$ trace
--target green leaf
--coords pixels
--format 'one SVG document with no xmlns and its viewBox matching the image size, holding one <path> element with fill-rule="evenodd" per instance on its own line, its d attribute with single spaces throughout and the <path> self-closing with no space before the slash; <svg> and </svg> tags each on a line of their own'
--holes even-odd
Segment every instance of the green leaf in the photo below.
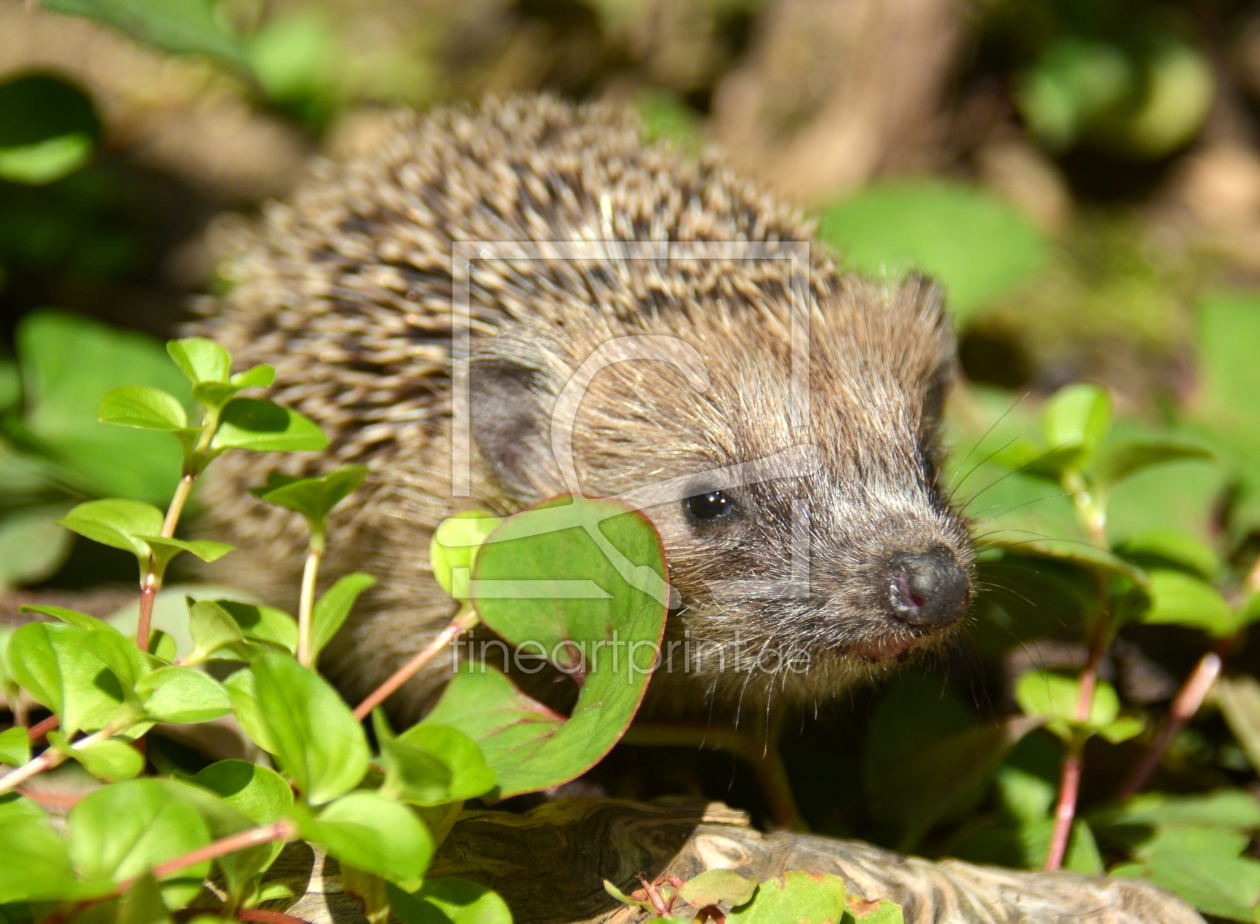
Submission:
<svg viewBox="0 0 1260 924">
<path fill-rule="evenodd" d="M 1098 727 L 1097 732 L 1101 737 L 1114 744 L 1136 737 L 1145 730 L 1146 724 L 1142 719 L 1135 717 L 1121 717 L 1113 721 Z"/>
<path fill-rule="evenodd" d="M 66 842 L 52 830 L 42 812 L 29 800 L 11 793 L 0 799 L 0 903 L 38 901 L 71 901 L 86 900 L 113 890 L 113 883 L 107 880 L 84 881 L 75 876 Z"/>
<path fill-rule="evenodd" d="M 248 71 L 248 59 L 240 42 L 222 29 L 208 0 L 162 0 L 161 4 L 140 0 L 41 0 L 41 5 L 50 11 L 92 18 L 107 23 L 135 39 L 170 53 L 208 55 Z"/>
<path fill-rule="evenodd" d="M 463 512 L 440 523 L 432 538 L 430 546 L 430 561 L 433 574 L 446 592 L 456 599 L 466 602 L 471 597 L 470 572 L 477 553 L 486 539 L 503 521 L 479 510 Z"/>
<path fill-rule="evenodd" d="M 150 669 L 149 663 L 134 642 L 126 638 L 111 627 L 89 631 L 82 637 L 80 644 L 97 657 L 115 674 L 126 690 L 134 688 L 138 682 Z"/>
<path fill-rule="evenodd" d="M 733 924 L 779 924 L 789 921 L 799 924 L 838 924 L 848 909 L 847 890 L 843 879 L 834 875 L 792 871 L 774 879 L 768 879 L 761 882 L 752 901 L 734 909 L 726 917 Z"/>
<path fill-rule="evenodd" d="M 450 877 L 427 879 L 418 891 L 408 892 L 389 882 L 385 887 L 391 909 L 402 924 L 512 924 L 512 916 L 504 900 L 490 889 L 461 879 Z"/>
<path fill-rule="evenodd" d="M 1183 796 L 1160 793 L 1141 794 L 1131 799 L 1122 806 L 1091 814 L 1090 820 L 1097 827 L 1125 827 L 1149 829 L 1170 826 L 1218 826 L 1239 830 L 1252 830 L 1260 828 L 1260 804 L 1250 792 L 1236 789 L 1224 789 L 1209 793 Z"/>
<path fill-rule="evenodd" d="M 204 382 L 194 385 L 192 391 L 194 399 L 204 407 L 217 409 L 222 407 L 237 394 L 240 389 L 234 385 L 226 382 Z"/>
<path fill-rule="evenodd" d="M 476 741 L 498 778 L 501 797 L 546 789 L 573 778 L 597 762 L 621 736 L 640 702 L 659 648 L 668 596 L 660 541 L 648 519 L 615 501 L 559 498 L 507 519 L 484 545 L 476 561 L 473 587 L 476 609 L 485 623 L 510 646 L 531 640 L 582 687 L 568 720 L 516 690 L 499 672 L 474 658 L 465 661 L 424 723 L 452 726 Z"/>
<path fill-rule="evenodd" d="M 119 631 L 108 623 L 90 615 L 66 608 L 46 605 L 29 605 L 20 606 L 20 613 L 36 613 L 54 618 L 85 631 L 112 631 L 121 636 Z"/>
<path fill-rule="evenodd" d="M 1117 545 L 1117 552 L 1149 569 L 1160 564 L 1166 565 L 1171 564 L 1187 569 L 1204 580 L 1210 581 L 1221 571 L 1221 562 L 1214 550 L 1205 543 L 1191 534 L 1170 528 L 1155 528 L 1137 530 Z"/>
<path fill-rule="evenodd" d="M 899 278 L 906 270 L 920 270 L 940 279 L 945 288 L 953 313 L 959 322 L 1031 278 L 1046 261 L 1047 247 L 1039 234 L 1019 212 L 993 194 L 981 188 L 933 179 L 914 179 L 870 184 L 852 198 L 824 209 L 819 219 L 819 237 L 844 253 L 844 266 L 881 278 Z"/>
<path fill-rule="evenodd" d="M 1046 440 L 1051 449 L 1076 448 L 1083 450 L 1085 467 L 1089 464 L 1110 428 L 1112 416 L 1112 402 L 1108 392 L 1094 385 L 1079 383 L 1062 388 L 1049 399 L 1043 412 L 1043 427 Z"/>
<path fill-rule="evenodd" d="M 1181 571 L 1167 570 L 1151 570 L 1149 574 L 1151 604 L 1142 621 L 1148 624 L 1172 624 L 1201 629 L 1217 637 L 1229 637 L 1241 628 L 1241 621 L 1221 595 L 1210 585 Z"/>
<path fill-rule="evenodd" d="M 1176 893 L 1206 913 L 1237 921 L 1254 922 L 1254 909 L 1260 901 L 1260 862 L 1245 857 L 1225 857 L 1215 853 L 1170 852 L 1160 854 L 1145 862 L 1122 864 L 1109 870 L 1111 876 L 1143 879 Z"/>
<path fill-rule="evenodd" d="M 232 704 L 222 685 L 203 672 L 188 667 L 172 666 L 160 668 L 144 676 L 136 685 L 136 692 L 142 699 L 147 716 L 154 721 L 176 724 L 206 722 L 231 712 Z"/>
<path fill-rule="evenodd" d="M 243 669 L 231 675 L 224 683 L 224 687 L 228 693 L 234 715 L 250 739 L 261 748 L 271 754 L 276 754 L 279 746 L 273 739 L 268 725 L 264 719 L 257 695 L 255 676 L 251 670 Z"/>
<path fill-rule="evenodd" d="M 188 552 L 203 561 L 213 562 L 229 552 L 234 551 L 235 547 L 229 544 L 208 540 L 182 540 L 154 535 L 138 535 L 133 537 L 144 542 L 152 549 L 154 555 L 163 565 L 180 552 Z"/>
<path fill-rule="evenodd" d="M 159 389 L 146 386 L 123 386 L 110 390 L 102 399 L 98 412 L 98 418 L 101 422 L 145 429 L 172 431 L 189 427 L 185 409 L 173 395 Z"/>
<path fill-rule="evenodd" d="M 314 605 L 312 617 L 312 668 L 316 665 L 319 654 L 332 639 L 344 623 L 351 609 L 361 593 L 376 583 L 374 578 L 364 573 L 356 572 L 341 577 Z"/>
<path fill-rule="evenodd" d="M 1047 728 L 1065 740 L 1072 738 L 1075 729 L 1082 729 L 1092 733 L 1112 724 L 1119 718 L 1119 699 L 1113 686 L 1102 680 L 1096 681 L 1087 718 L 1082 721 L 1077 719 L 1077 706 L 1080 696 L 1080 680 L 1045 671 L 1030 671 L 1022 676 L 1016 684 L 1015 698 L 1026 715 L 1047 719 Z"/>
<path fill-rule="evenodd" d="M 8 658 L 13 677 L 34 699 L 61 717 L 61 729 L 68 736 L 79 730 L 94 731 L 104 727 L 120 711 L 125 697 L 119 680 L 100 659 L 81 644 L 88 633 L 73 626 L 43 623 L 30 623 L 17 629 L 9 641 Z"/>
<path fill-rule="evenodd" d="M 7 79 L 0 87 L 0 179 L 31 185 L 42 185 L 62 178 L 84 166 L 92 157 L 102 127 L 91 101 L 81 90 L 62 80 L 42 74 L 27 74 Z"/>
<path fill-rule="evenodd" d="M 493 788 L 496 779 L 476 744 L 456 729 L 434 724 L 421 724 L 414 726 L 395 738 L 381 741 L 382 758 L 385 768 L 385 781 L 380 791 L 383 796 L 421 806 L 434 806 L 481 796 Z"/>
<path fill-rule="evenodd" d="M 187 378 L 191 385 L 196 385 L 206 382 L 227 382 L 229 377 L 231 358 L 227 350 L 211 339 L 194 337 L 169 341 L 166 346 L 167 352 Z"/>
<path fill-rule="evenodd" d="M 1254 444 L 1260 436 L 1260 423 L 1256 422 L 1254 410 L 1260 403 L 1260 365 L 1256 361 L 1252 347 L 1260 335 L 1260 294 L 1246 291 L 1221 291 L 1205 297 L 1199 306 L 1197 332 L 1199 383 L 1196 393 L 1195 416 L 1220 431 L 1239 430 Z"/>
<path fill-rule="evenodd" d="M 141 569 L 145 567 L 151 551 L 148 543 L 138 537 L 142 535 L 156 535 L 161 532 L 164 518 L 162 511 L 154 505 L 139 501 L 117 498 L 85 502 L 75 507 L 59 522 L 71 531 L 103 544 L 130 552 L 138 557 Z"/>
<path fill-rule="evenodd" d="M 223 407 L 220 426 L 211 443 L 211 448 L 219 451 L 233 448 L 260 451 L 288 451 L 319 450 L 327 447 L 328 440 L 315 424 L 299 413 L 264 400 L 241 398 L 234 398 Z"/>
<path fill-rule="evenodd" d="M 1216 455 L 1209 449 L 1199 444 L 1169 440 L 1150 440 L 1146 441 L 1129 441 L 1104 446 L 1095 468 L 1095 479 L 1102 487 L 1107 488 L 1144 469 L 1173 462 L 1192 460 L 1212 461 Z"/>
<path fill-rule="evenodd" d="M 62 504 L 22 508 L 0 514 L 0 594 L 10 589 L 39 582 L 55 574 L 69 557 L 73 539 L 56 521 L 67 512 Z"/>
<path fill-rule="evenodd" d="M 248 761 L 230 759 L 216 762 L 204 768 L 193 777 L 193 782 L 215 793 L 231 806 L 245 815 L 257 825 L 267 825 L 279 820 L 294 803 L 293 791 L 280 775 L 269 769 Z"/>
<path fill-rule="evenodd" d="M 696 908 L 700 908 L 710 905 L 724 904 L 732 907 L 742 905 L 751 900 L 758 885 L 757 881 L 741 875 L 733 870 L 715 869 L 698 874 L 678 888 L 677 897 Z"/>
<path fill-rule="evenodd" d="M 273 366 L 266 364 L 261 364 L 231 376 L 230 383 L 238 390 L 254 387 L 269 387 L 274 381 L 276 372 Z"/>
<path fill-rule="evenodd" d="M 20 766 L 28 762 L 31 758 L 29 737 L 26 729 L 20 726 L 16 726 L 0 732 L 0 762 L 15 766 Z"/>
<path fill-rule="evenodd" d="M 56 750 L 76 760 L 92 775 L 110 782 L 132 779 L 140 774 L 144 767 L 144 757 L 128 742 L 113 737 L 81 745 L 69 742 L 63 735 L 56 731 L 49 731 L 48 736 L 49 745 Z"/>
<path fill-rule="evenodd" d="M 369 469 L 362 465 L 352 465 L 339 468 L 322 477 L 299 479 L 277 473 L 272 473 L 265 488 L 250 491 L 263 501 L 300 513 L 315 528 L 321 528 L 331 510 L 360 486 L 368 477 Z"/>
<path fill-rule="evenodd" d="M 154 779 L 138 779 L 115 784 L 88 794 L 71 809 L 68 820 L 70 855 L 75 867 L 84 877 L 108 879 L 120 882 L 135 878 L 156 866 L 204 846 L 211 841 L 209 830 L 197 809 L 174 794 L 171 789 Z M 162 879 L 164 897 L 176 907 L 181 906 L 198 892 L 211 865 L 206 861 Z"/>
<path fill-rule="evenodd" d="M 278 819 L 293 801 L 291 792 L 275 772 L 241 761 L 225 761 L 206 768 L 194 778 L 194 785 L 174 780 L 160 780 L 161 784 L 178 798 L 195 808 L 205 822 L 213 840 L 218 840 Z M 250 890 L 255 878 L 268 867 L 283 848 L 283 842 L 274 841 L 255 845 L 218 858 L 216 862 L 226 879 L 229 893 L 238 899 Z M 277 803 L 284 798 L 275 791 L 273 779 L 281 784 L 288 799 L 278 813 L 264 812 L 265 818 L 254 818 L 245 808 L 258 809 L 265 802 Z M 254 773 L 244 767 L 254 767 Z M 223 764 L 233 765 L 225 770 Z"/>
<path fill-rule="evenodd" d="M 316 805 L 330 801 L 356 786 L 367 771 L 369 753 L 363 730 L 340 695 L 319 676 L 283 654 L 265 654 L 253 662 L 257 700 L 275 756 L 310 803 Z"/>
<path fill-rule="evenodd" d="M 1094 546 L 1084 532 L 1071 500 L 1061 487 L 1022 473 L 1005 472 L 986 467 L 973 501 L 967 506 L 970 515 L 984 518 L 984 534 L 977 545 L 1007 550 L 1022 556 L 1045 558 L 1119 575 L 1139 586 L 1145 585 L 1145 574 L 1140 568 L 1112 553 Z"/>
<path fill-rule="evenodd" d="M 115 924 L 172 924 L 170 913 L 162 897 L 160 888 L 151 874 L 144 874 L 120 897 Z"/>
<path fill-rule="evenodd" d="M 302 837 L 321 846 L 342 863 L 396 881 L 417 880 L 424 872 L 435 848 L 428 830 L 410 810 L 373 792 L 360 790 L 341 797 L 330 804 L 315 819 L 304 811 L 292 813 Z"/>
<path fill-rule="evenodd" d="M 46 461 L 58 480 L 89 496 L 125 496 L 165 504 L 177 484 L 183 453 L 165 434 L 99 423 L 98 410 L 101 396 L 116 386 L 147 385 L 170 392 L 185 404 L 190 398 L 187 385 L 154 339 L 138 333 L 118 330 L 72 314 L 43 310 L 24 315 L 17 329 L 17 350 L 24 379 L 26 412 L 20 421 L 11 418 L 5 424 L 9 436 L 27 451 Z"/>
<path fill-rule="evenodd" d="M 224 610 L 237 624 L 246 638 L 256 640 L 291 653 L 296 650 L 298 631 L 297 625 L 293 617 L 277 608 L 225 599 L 212 601 Z"/>
<path fill-rule="evenodd" d="M 244 636 L 239 625 L 225 609 L 214 601 L 196 601 L 188 596 L 189 618 L 189 630 L 194 646 L 193 650 L 183 661 L 188 666 L 194 666 L 206 660 L 227 646 L 244 642 Z"/>
</svg>

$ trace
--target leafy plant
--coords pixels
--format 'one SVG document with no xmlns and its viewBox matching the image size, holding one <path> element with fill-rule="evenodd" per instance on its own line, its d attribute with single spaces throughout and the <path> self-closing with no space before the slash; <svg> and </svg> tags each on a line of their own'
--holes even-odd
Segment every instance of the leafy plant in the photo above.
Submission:
<svg viewBox="0 0 1260 924">
<path fill-rule="evenodd" d="M 190 384 L 199 415 L 193 420 L 178 397 L 158 387 L 126 385 L 107 391 L 98 410 L 102 422 L 171 434 L 182 452 L 181 476 L 166 512 L 144 501 L 108 497 L 76 505 L 60 521 L 72 532 L 134 554 L 140 570 L 141 608 L 136 640 L 88 614 L 48 605 L 28 609 L 53 621 L 28 622 L 7 637 L 2 660 L 11 700 L 26 695 L 52 714 L 34 727 L 15 726 L 0 733 L 0 760 L 14 768 L 0 777 L 0 819 L 12 833 L 0 847 L 0 904 L 54 907 L 58 921 L 85 911 L 123 921 L 136 901 L 162 915 L 187 906 L 211 873 L 224 883 L 228 916 L 276 896 L 260 883 L 284 842 L 302 839 L 321 847 L 357 874 L 386 880 L 395 912 L 406 921 L 437 913 L 464 921 L 451 903 L 462 895 L 489 921 L 510 920 L 500 899 L 459 880 L 425 881 L 424 873 L 449 817 L 469 798 L 493 799 L 558 785 L 589 769 L 624 732 L 645 689 L 663 628 L 667 591 L 660 543 L 648 520 L 617 502 L 562 497 L 498 523 L 458 517 L 439 536 L 451 566 L 473 569 L 462 585 L 474 591 L 443 638 L 448 642 L 482 619 L 509 642 L 531 641 L 580 687 L 576 708 L 567 718 L 532 700 L 485 662 L 467 662 L 425 722 L 395 734 L 378 709 L 372 718 L 380 753 L 374 756 L 360 720 L 439 649 L 433 645 L 355 711 L 312 668 L 371 577 L 347 574 L 317 599 L 313 591 L 330 513 L 369 476 L 364 467 L 347 467 L 313 479 L 273 478 L 255 494 L 304 517 L 311 535 L 298 617 L 233 600 L 187 600 L 189 650 L 178 651 L 170 636 L 150 629 L 153 602 L 170 562 L 183 553 L 209 561 L 232 551 L 221 543 L 176 538 L 177 526 L 196 479 L 224 452 L 319 449 L 327 442 L 310 420 L 270 402 L 238 393 L 271 384 L 274 372 L 264 365 L 232 375 L 229 354 L 211 340 L 172 340 L 167 350 Z M 144 737 L 156 723 L 196 725 L 230 714 L 276 768 L 231 759 L 212 763 L 190 777 L 145 776 Z M 27 781 L 71 759 L 103 782 L 73 807 L 65 835 L 55 832 Z M 623 638 L 630 654 L 585 652 L 583 645 Z M 230 671 L 222 683 L 204 667 L 216 660 Z M 539 582 L 548 592 L 520 595 L 521 582 Z"/>
</svg>

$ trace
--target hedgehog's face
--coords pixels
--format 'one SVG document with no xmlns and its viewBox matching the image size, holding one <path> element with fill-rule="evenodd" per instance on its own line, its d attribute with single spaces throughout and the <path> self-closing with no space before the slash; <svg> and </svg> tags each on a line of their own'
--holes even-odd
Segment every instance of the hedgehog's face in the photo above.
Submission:
<svg viewBox="0 0 1260 924">
<path fill-rule="evenodd" d="M 565 491 L 565 462 L 547 448 L 572 446 L 572 470 L 583 493 L 625 496 L 646 511 L 660 531 L 681 605 L 671 618 L 666 653 L 653 689 L 667 688 L 683 676 L 724 697 L 780 689 L 798 701 L 822 699 L 859 677 L 933 647 L 956 626 L 971 600 L 971 548 L 963 523 L 949 507 L 937 482 L 939 409 L 953 360 L 953 342 L 934 302 L 923 303 L 924 288 L 913 284 L 889 296 L 866 288 L 813 316 L 806 362 L 795 365 L 803 388 L 794 385 L 792 356 L 782 332 L 760 321 L 738 326 L 713 315 L 666 322 L 609 352 L 607 336 L 590 338 L 586 347 L 556 340 L 547 349 L 570 351 L 553 377 L 532 363 L 528 386 L 551 411 L 547 424 L 518 413 L 524 380 L 499 355 L 485 360 L 496 384 L 474 400 L 474 430 L 490 470 L 522 501 Z M 566 397 L 574 369 L 582 381 L 578 401 Z M 610 362 L 585 363 L 602 348 Z M 527 343 L 522 339 L 509 346 L 517 354 Z"/>
</svg>

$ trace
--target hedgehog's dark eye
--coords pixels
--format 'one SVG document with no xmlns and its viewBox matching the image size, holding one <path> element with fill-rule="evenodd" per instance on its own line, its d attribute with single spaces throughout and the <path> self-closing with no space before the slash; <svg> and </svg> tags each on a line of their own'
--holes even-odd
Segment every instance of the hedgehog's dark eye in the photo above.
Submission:
<svg viewBox="0 0 1260 924">
<path fill-rule="evenodd" d="M 735 505 L 729 496 L 721 491 L 711 491 L 687 498 L 684 502 L 685 507 L 695 518 L 703 520 L 710 520 L 727 516 L 734 510 Z"/>
</svg>

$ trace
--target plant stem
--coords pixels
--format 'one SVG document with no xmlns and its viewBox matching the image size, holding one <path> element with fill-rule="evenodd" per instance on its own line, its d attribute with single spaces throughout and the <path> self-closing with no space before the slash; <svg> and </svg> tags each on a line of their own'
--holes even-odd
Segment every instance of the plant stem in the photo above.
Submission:
<svg viewBox="0 0 1260 924">
<path fill-rule="evenodd" d="M 158 573 L 156 559 L 151 554 L 141 579 L 141 593 L 140 610 L 137 628 L 137 646 L 143 651 L 147 652 L 149 643 L 152 611 L 156 595 L 162 584 L 162 575 Z M 197 474 L 186 466 L 166 513 L 160 535 L 165 538 L 173 538 Z"/>
<path fill-rule="evenodd" d="M 167 511 L 160 536 L 167 538 L 173 538 L 184 507 L 189 496 L 196 476 L 189 472 L 185 472 L 181 477 Z"/>
<path fill-rule="evenodd" d="M 136 637 L 136 643 L 142 652 L 147 652 L 149 643 L 152 612 L 156 595 L 161 586 L 161 578 L 157 576 L 155 569 L 156 563 L 151 555 L 141 582 L 141 595 Z"/>
<path fill-rule="evenodd" d="M 1055 809 L 1055 821 L 1044 869 L 1050 871 L 1059 869 L 1064 859 L 1073 824 L 1082 770 L 1085 737 L 1075 735 L 1068 747 L 1062 767 L 1058 798 Z"/>
<path fill-rule="evenodd" d="M 48 732 L 57 728 L 60 723 L 60 717 L 56 715 L 51 715 L 28 729 L 28 740 L 33 743 L 44 737 Z"/>
<path fill-rule="evenodd" d="M 1062 864 L 1070 837 L 1076 810 L 1083 764 L 1083 754 L 1087 736 L 1077 734 L 1069 741 L 1062 765 L 1058 797 L 1055 809 L 1054 824 L 1044 869 L 1048 871 L 1057 870 Z M 1101 659 L 1110 642 L 1108 614 L 1104 611 L 1098 614 L 1096 627 L 1087 662 L 1079 678 L 1080 685 L 1075 715 L 1076 722 L 1086 722 L 1091 712 Z M 1105 579 L 1100 577 L 1100 596 L 1105 593 Z"/>
<path fill-rule="evenodd" d="M 480 620 L 474 609 L 468 608 L 456 616 L 431 642 L 362 701 L 354 710 L 354 717 L 361 721 L 376 707 L 419 671 L 447 645 L 464 633 L 477 625 Z"/>
<path fill-rule="evenodd" d="M 298 622 L 299 630 L 297 652 L 297 660 L 305 667 L 312 667 L 312 653 L 311 636 L 317 577 L 325 546 L 323 532 L 312 529 L 304 569 L 300 595 Z"/>
<path fill-rule="evenodd" d="M 1207 652 L 1202 657 L 1170 705 L 1168 715 L 1158 737 L 1116 793 L 1116 800 L 1126 799 L 1141 790 L 1153 775 L 1171 742 L 1198 710 L 1222 670 L 1222 658 L 1215 652 Z"/>
<path fill-rule="evenodd" d="M 239 832 L 155 867 L 150 871 L 156 880 L 202 862 L 250 847 L 279 840 L 291 840 L 297 838 L 297 830 L 292 822 L 284 819 L 272 824 Z M 42 920 L 39 924 L 62 924 L 88 908 L 121 895 L 136 883 L 134 878 L 121 883 L 110 893 L 78 903 L 69 909 L 55 912 Z"/>
<path fill-rule="evenodd" d="M 22 766 L 17 768 L 0 778 L 0 793 L 6 792 L 23 783 L 32 777 L 61 763 L 65 758 L 64 754 L 48 749 Z"/>
<path fill-rule="evenodd" d="M 159 879 L 205 861 L 214 859 L 246 848 L 279 840 L 291 840 L 297 837 L 297 827 L 286 818 L 271 824 L 251 829 L 228 836 L 189 853 L 152 868 L 152 875 Z M 121 884 L 118 895 L 132 884 L 134 880 Z"/>
<path fill-rule="evenodd" d="M 310 924 L 303 919 L 280 912 L 254 908 L 256 909 L 239 909 L 236 913 L 237 920 L 249 924 Z"/>
<path fill-rule="evenodd" d="M 39 755 L 0 778 L 0 794 L 10 790 L 36 775 L 59 765 L 67 759 L 68 755 L 50 748 Z M 107 727 L 84 737 L 75 743 L 75 747 L 91 745 L 112 736 L 118 729 Z"/>
</svg>

